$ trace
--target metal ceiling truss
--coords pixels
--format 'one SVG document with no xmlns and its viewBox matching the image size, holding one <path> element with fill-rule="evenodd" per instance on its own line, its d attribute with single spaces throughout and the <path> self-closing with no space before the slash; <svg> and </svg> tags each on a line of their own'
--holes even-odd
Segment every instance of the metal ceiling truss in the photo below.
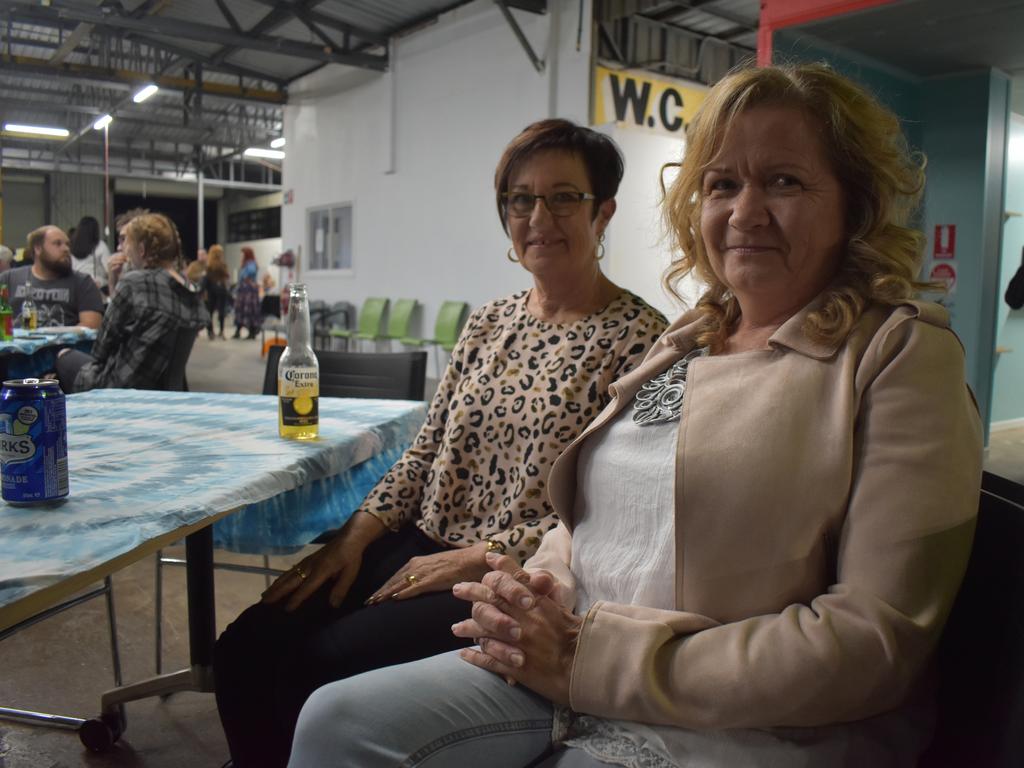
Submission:
<svg viewBox="0 0 1024 768">
<path fill-rule="evenodd" d="M 95 9 L 69 8 L 58 1 L 48 7 L 19 0 L 7 0 L 0 61 L 0 118 L 13 122 L 44 122 L 67 125 L 73 134 L 63 142 L 40 142 L 4 136 L 2 150 L 5 167 L 95 172 L 103 163 L 103 134 L 92 130 L 92 124 L 101 114 L 114 113 L 117 127 L 110 134 L 110 159 L 113 172 L 147 172 L 157 176 L 176 175 L 206 164 L 211 157 L 239 151 L 246 146 L 264 146 L 283 131 L 281 106 L 286 99 L 286 79 L 199 52 L 154 36 L 168 35 L 186 40 L 215 36 L 187 22 L 146 16 L 166 0 L 148 0 L 129 13 L 115 0 Z M 215 42 L 246 43 L 246 47 L 292 54 L 305 52 L 304 44 L 277 46 L 274 39 L 259 34 L 250 43 L 223 1 L 221 11 L 230 26 Z M 149 81 L 161 86 L 161 95 L 136 108 L 130 94 Z M 267 170 L 259 167 L 254 180 L 265 183 Z M 242 180 L 255 174 L 243 165 L 238 174 Z M 13 55 L 14 45 L 18 51 L 35 51 L 35 56 Z M 314 60 L 325 61 L 323 48 L 318 48 Z M 181 92 L 179 100 L 167 95 L 173 91 Z M 60 89 L 40 84 L 57 83 Z M 224 82 L 226 75 L 238 81 Z"/>
<path fill-rule="evenodd" d="M 117 6 L 107 5 L 100 8 L 71 7 L 56 2 L 49 7 L 39 6 L 37 0 L 6 0 L 10 13 L 33 23 L 53 25 L 62 22 L 88 23 L 108 34 L 121 31 L 151 36 L 164 36 L 217 44 L 241 50 L 254 50 L 325 62 L 384 70 L 387 66 L 387 55 L 353 53 L 286 38 L 275 37 L 256 31 L 246 32 L 169 17 L 155 16 L 135 17 Z M 296 9 L 303 10 L 308 0 L 292 4 L 280 3 L 289 16 L 295 14 Z"/>
<path fill-rule="evenodd" d="M 753 47 L 737 44 L 736 40 L 756 33 L 756 27 L 735 14 L 711 6 L 712 0 L 698 0 L 671 2 L 660 0 L 595 0 L 595 18 L 597 29 L 597 54 L 599 58 L 627 68 L 644 69 L 712 84 L 737 64 L 749 59 L 756 52 Z M 687 26 L 678 20 L 691 11 L 698 11 L 728 25 L 722 32 L 713 35 Z"/>
<path fill-rule="evenodd" d="M 513 15 L 511 14 L 510 7 L 515 7 L 539 14 L 544 14 L 547 10 L 546 0 L 494 0 L 500 11 L 529 59 L 538 73 L 543 73 L 545 66 L 545 61 L 538 56 Z"/>
</svg>

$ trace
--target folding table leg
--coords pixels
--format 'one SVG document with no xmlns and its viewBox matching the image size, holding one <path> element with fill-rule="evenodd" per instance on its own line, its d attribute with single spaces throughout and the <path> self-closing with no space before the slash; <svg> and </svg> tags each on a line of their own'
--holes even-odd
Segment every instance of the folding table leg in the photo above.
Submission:
<svg viewBox="0 0 1024 768">
<path fill-rule="evenodd" d="M 101 698 L 101 715 L 82 724 L 79 735 L 85 745 L 95 751 L 104 751 L 117 741 L 124 729 L 123 706 L 126 702 L 183 691 L 211 692 L 213 688 L 212 662 L 216 628 L 215 619 L 212 526 L 207 526 L 186 537 L 186 563 L 191 667 L 187 669 L 155 676 L 129 685 L 116 687 L 104 693 Z"/>
</svg>

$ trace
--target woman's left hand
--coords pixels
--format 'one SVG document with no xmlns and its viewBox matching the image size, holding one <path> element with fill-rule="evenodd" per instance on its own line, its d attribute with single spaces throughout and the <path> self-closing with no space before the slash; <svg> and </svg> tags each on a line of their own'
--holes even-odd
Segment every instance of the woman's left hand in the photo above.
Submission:
<svg viewBox="0 0 1024 768">
<path fill-rule="evenodd" d="M 402 600 L 426 593 L 451 589 L 454 584 L 464 581 L 475 581 L 483 577 L 489 568 L 485 559 L 486 544 L 482 543 L 466 548 L 455 549 L 426 556 L 412 558 L 366 601 L 367 606 L 390 600 Z"/>
<path fill-rule="evenodd" d="M 531 574 L 524 571 L 510 557 L 490 555 L 487 559 L 493 570 L 485 575 L 480 583 L 459 583 L 453 590 L 456 597 L 473 602 L 472 618 L 453 625 L 452 630 L 457 637 L 477 639 L 481 650 L 471 648 L 460 651 L 462 658 L 472 664 L 502 676 L 511 683 L 518 682 L 557 704 L 568 705 L 572 667 L 583 619 L 568 611 L 548 596 L 531 589 Z"/>
</svg>

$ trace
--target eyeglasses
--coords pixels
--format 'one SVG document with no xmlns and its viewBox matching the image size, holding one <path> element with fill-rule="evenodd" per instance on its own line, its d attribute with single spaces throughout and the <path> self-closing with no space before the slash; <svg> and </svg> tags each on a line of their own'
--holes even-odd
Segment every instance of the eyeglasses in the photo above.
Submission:
<svg viewBox="0 0 1024 768">
<path fill-rule="evenodd" d="M 538 199 L 542 200 L 550 213 L 557 217 L 565 217 L 573 215 L 584 200 L 596 200 L 595 194 L 566 190 L 554 192 L 548 195 L 536 195 L 523 192 L 503 193 L 501 197 L 510 216 L 520 218 L 530 216 L 533 212 Z"/>
</svg>

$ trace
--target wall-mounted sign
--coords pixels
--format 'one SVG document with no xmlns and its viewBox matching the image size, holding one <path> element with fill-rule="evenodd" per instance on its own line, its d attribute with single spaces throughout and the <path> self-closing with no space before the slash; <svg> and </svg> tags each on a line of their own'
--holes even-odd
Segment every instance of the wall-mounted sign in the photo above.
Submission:
<svg viewBox="0 0 1024 768">
<path fill-rule="evenodd" d="M 291 189 L 287 189 L 283 194 L 283 204 L 287 205 L 293 203 L 294 199 L 294 191 Z"/>
<path fill-rule="evenodd" d="M 638 127 L 665 134 L 682 135 L 684 128 L 692 119 L 706 96 L 707 88 L 697 83 L 654 75 L 634 70 L 614 70 L 596 65 L 594 81 L 593 116 L 592 125 L 615 123 Z"/>
<path fill-rule="evenodd" d="M 955 259 L 956 225 L 952 224 L 946 225 L 935 225 L 935 230 L 933 248 L 933 255 L 935 259 Z"/>
</svg>

